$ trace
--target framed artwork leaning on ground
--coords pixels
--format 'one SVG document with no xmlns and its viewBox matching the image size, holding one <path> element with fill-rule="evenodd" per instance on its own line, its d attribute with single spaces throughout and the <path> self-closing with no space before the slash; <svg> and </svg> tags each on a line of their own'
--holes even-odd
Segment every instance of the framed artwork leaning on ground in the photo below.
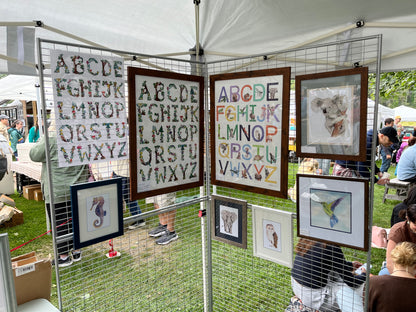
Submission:
<svg viewBox="0 0 416 312">
<path fill-rule="evenodd" d="M 297 232 L 298 236 L 328 243 L 368 251 L 368 198 L 369 192 L 368 179 L 348 178 L 297 174 L 296 180 L 297 186 Z"/>
<path fill-rule="evenodd" d="M 290 78 L 290 67 L 216 75 L 210 76 L 210 99 L 211 163 L 211 184 L 283 198 L 287 197 L 288 138 Z"/>
<path fill-rule="evenodd" d="M 296 154 L 300 157 L 322 158 L 343 160 L 364 161 L 366 157 L 366 132 L 367 110 L 368 68 L 363 66 L 358 68 L 329 72 L 296 76 L 296 110 L 297 130 Z"/>
<path fill-rule="evenodd" d="M 211 195 L 211 230 L 213 239 L 246 249 L 247 247 L 247 203 L 246 201 L 224 196 L 216 195 Z"/>
<path fill-rule="evenodd" d="M 70 186 L 71 196 L 73 233 L 74 237 L 74 249 L 78 249 L 84 247 L 119 236 L 123 235 L 123 215 L 122 192 L 122 178 L 111 179 L 87 183 L 78 184 Z"/>
</svg>

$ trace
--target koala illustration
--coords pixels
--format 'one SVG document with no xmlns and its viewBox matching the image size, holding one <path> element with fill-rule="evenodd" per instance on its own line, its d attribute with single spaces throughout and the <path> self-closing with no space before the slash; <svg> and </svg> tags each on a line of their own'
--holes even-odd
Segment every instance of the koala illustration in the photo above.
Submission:
<svg viewBox="0 0 416 312">
<path fill-rule="evenodd" d="M 346 115 L 348 108 L 348 104 L 344 96 L 336 95 L 331 98 L 315 98 L 311 103 L 311 107 L 314 112 L 322 111 L 325 117 L 325 126 L 328 131 L 331 135 L 331 137 L 336 137 L 343 134 L 346 129 L 348 120 Z"/>
<path fill-rule="evenodd" d="M 231 212 L 227 210 L 222 210 L 221 213 L 221 217 L 224 223 L 224 229 L 226 233 L 232 234 L 232 227 L 233 223 L 237 220 L 237 214 L 233 212 Z"/>
</svg>

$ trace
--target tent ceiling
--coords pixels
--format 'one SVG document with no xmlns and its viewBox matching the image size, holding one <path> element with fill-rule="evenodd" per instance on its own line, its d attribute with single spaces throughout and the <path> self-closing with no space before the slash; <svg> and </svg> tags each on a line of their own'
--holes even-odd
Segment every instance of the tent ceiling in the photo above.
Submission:
<svg viewBox="0 0 416 312">
<path fill-rule="evenodd" d="M 359 29 L 353 28 L 349 35 L 354 37 L 383 34 L 383 57 L 406 50 L 406 53 L 383 60 L 382 70 L 416 69 L 416 6 L 413 0 L 403 0 L 396 2 L 389 0 L 313 0 L 218 0 L 214 1 L 202 0 L 200 6 L 200 42 L 207 54 L 207 61 L 217 54 L 249 55 L 290 49 L 330 33 L 335 34 L 324 40 L 337 41 L 337 30 L 344 30 L 355 25 L 356 20 L 365 20 L 365 26 Z M 50 31 L 48 27 L 69 33 L 109 48 L 147 54 L 163 54 L 179 52 L 186 52 L 196 44 L 195 8 L 192 0 L 113 1 L 99 0 L 74 0 L 65 2 L 49 0 L 1 0 L 0 5 L 0 22 L 32 21 L 41 20 L 46 28 L 36 28 L 36 37 L 73 42 L 73 40 Z M 389 27 L 378 24 L 387 22 L 401 25 L 401 27 Z M 341 31 L 340 35 L 349 34 Z"/>
</svg>

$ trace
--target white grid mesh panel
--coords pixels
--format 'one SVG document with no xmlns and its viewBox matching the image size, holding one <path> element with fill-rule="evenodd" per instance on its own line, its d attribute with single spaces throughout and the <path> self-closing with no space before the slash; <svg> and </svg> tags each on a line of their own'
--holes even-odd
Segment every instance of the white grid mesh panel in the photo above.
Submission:
<svg viewBox="0 0 416 312">
<path fill-rule="evenodd" d="M 211 185 L 209 194 L 198 188 L 177 192 L 176 216 L 175 229 L 179 236 L 178 240 L 166 246 L 157 246 L 147 232 L 159 223 L 153 205 L 142 200 L 137 201 L 142 213 L 132 218 L 128 203 L 124 212 L 126 234 L 113 240 L 114 248 L 123 255 L 118 258 L 108 259 L 105 255 L 110 249 L 108 241 L 84 248 L 82 260 L 66 268 L 59 268 L 58 284 L 63 311 L 203 311 L 205 301 L 208 310 L 219 311 L 284 311 L 293 295 L 291 285 L 290 268 L 253 256 L 253 240 L 251 208 L 247 214 L 247 250 L 212 240 L 210 246 L 206 246 L 207 228 L 206 224 L 201 227 L 201 219 L 197 217 L 201 204 L 193 200 L 189 205 L 178 202 L 194 197 L 203 201 L 203 197 L 212 193 L 247 200 L 250 208 L 252 204 L 296 213 L 296 204 L 289 199 L 284 199 L 221 187 L 216 187 L 214 192 Z M 201 66 L 201 72 L 206 73 L 206 87 L 211 74 L 283 67 L 291 66 L 292 80 L 297 75 L 351 68 L 357 62 L 361 65 L 378 59 L 378 37 L 350 41 L 347 55 L 344 50 L 346 43 L 333 43 L 307 48 L 246 58 L 218 61 Z M 50 51 L 56 49 L 95 54 L 118 56 L 122 54 L 131 60 L 133 54 L 82 47 L 45 41 L 41 43 L 41 51 L 45 87 L 51 87 L 50 74 Z M 127 77 L 127 65 L 153 69 L 168 70 L 179 73 L 196 73 L 191 62 L 162 58 L 137 56 L 140 62 L 125 60 L 125 77 Z M 342 247 L 346 259 L 367 262 L 367 253 Z M 294 187 L 298 165 L 298 159 L 288 163 L 287 188 Z M 128 225 L 138 220 L 145 220 L 146 226 L 129 231 Z M 204 269 L 208 269 L 207 296 L 204 301 Z M 205 164 L 206 172 L 210 172 L 209 154 Z M 103 171 L 112 171 L 109 164 L 103 163 Z M 71 239 L 69 234 L 56 241 L 67 241 Z M 293 223 L 294 238 L 296 244 L 296 219 Z M 205 109 L 208 107 L 208 87 L 207 89 Z M 290 108 L 290 116 L 294 115 L 294 104 Z M 374 119 L 372 114 L 368 116 L 369 124 Z M 202 255 L 209 255 L 206 263 Z M 346 55 L 341 64 L 340 55 Z M 206 132 L 209 120 L 205 118 Z M 290 102 L 294 103 L 294 92 Z M 126 81 L 126 101 L 127 105 L 127 85 Z M 205 222 L 211 221 L 208 215 Z M 108 179 L 108 175 L 100 178 Z M 125 199 L 129 201 L 127 193 Z"/>
</svg>

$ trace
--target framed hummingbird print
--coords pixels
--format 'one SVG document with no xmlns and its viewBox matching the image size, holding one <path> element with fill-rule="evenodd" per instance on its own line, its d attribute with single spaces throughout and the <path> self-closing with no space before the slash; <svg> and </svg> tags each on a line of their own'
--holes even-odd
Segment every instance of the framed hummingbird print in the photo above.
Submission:
<svg viewBox="0 0 416 312">
<path fill-rule="evenodd" d="M 320 73 L 296 76 L 296 138 L 296 155 L 300 157 L 327 158 L 325 159 L 362 161 L 366 160 L 366 133 L 367 109 L 368 68 L 364 67 Z"/>
<path fill-rule="evenodd" d="M 210 76 L 210 110 L 211 168 L 211 181 L 213 185 L 223 186 L 266 195 L 287 198 L 288 142 L 289 116 L 290 76 L 291 71 L 290 67 L 214 75 Z"/>
<path fill-rule="evenodd" d="M 346 247 L 367 251 L 368 249 L 368 193 L 369 195 L 368 179 L 346 178 L 297 174 L 297 236 Z"/>
<path fill-rule="evenodd" d="M 260 258 L 278 263 L 287 267 L 292 268 L 293 264 L 293 234 L 292 219 L 293 213 L 285 211 L 259 206 L 252 205 L 252 217 L 253 239 L 253 255 Z"/>
<path fill-rule="evenodd" d="M 74 242 L 74 248 L 77 249 L 101 242 L 115 237 L 122 236 L 124 232 L 123 227 L 123 212 L 122 189 L 122 178 L 111 179 L 86 183 L 75 184 L 70 186 L 71 196 L 72 220 Z"/>
</svg>

